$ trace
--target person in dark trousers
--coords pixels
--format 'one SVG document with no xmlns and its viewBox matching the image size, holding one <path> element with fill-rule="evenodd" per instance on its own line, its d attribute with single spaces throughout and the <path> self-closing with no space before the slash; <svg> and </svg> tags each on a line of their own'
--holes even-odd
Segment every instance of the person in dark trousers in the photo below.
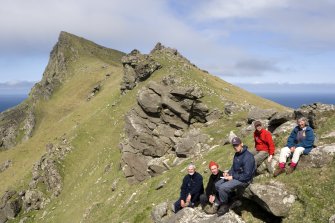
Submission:
<svg viewBox="0 0 335 223">
<path fill-rule="evenodd" d="M 183 179 L 183 181 L 181 187 L 180 198 L 174 203 L 173 208 L 175 213 L 176 213 L 180 210 L 185 207 L 191 207 L 193 208 L 198 202 L 199 204 L 200 195 L 203 194 L 204 190 L 203 183 L 203 179 L 202 175 L 197 172 L 196 172 L 194 164 L 190 164 L 187 169 L 188 173 Z"/>
<path fill-rule="evenodd" d="M 235 151 L 235 153 L 232 166 L 228 173 L 224 173 L 224 178 L 218 181 L 215 185 L 217 190 L 219 194 L 219 203 L 220 207 L 217 213 L 219 216 L 223 215 L 229 211 L 228 202 L 229 196 L 233 190 L 239 187 L 244 187 L 248 186 L 251 182 L 255 173 L 256 168 L 254 156 L 249 152 L 247 146 L 243 145 L 242 141 L 238 137 L 234 137 L 231 142 Z"/>
<path fill-rule="evenodd" d="M 219 171 L 219 166 L 216 162 L 212 161 L 209 164 L 209 168 L 211 172 L 211 175 L 208 182 L 205 190 L 205 194 L 200 195 L 200 201 L 202 206 L 204 210 L 207 214 L 212 214 L 216 213 L 217 209 L 218 199 L 219 198 L 218 193 L 215 187 L 215 183 L 219 181 L 221 178 L 219 177 L 223 177 L 223 173 L 220 169 Z M 215 200 L 217 201 L 215 204 Z"/>
</svg>

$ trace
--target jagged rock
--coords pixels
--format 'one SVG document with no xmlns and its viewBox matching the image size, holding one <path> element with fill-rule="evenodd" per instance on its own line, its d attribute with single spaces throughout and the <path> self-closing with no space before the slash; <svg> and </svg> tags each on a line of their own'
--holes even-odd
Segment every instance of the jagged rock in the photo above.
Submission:
<svg viewBox="0 0 335 223">
<path fill-rule="evenodd" d="M 303 116 L 307 118 L 309 122 L 309 124 L 313 129 L 317 129 L 319 126 L 321 122 L 326 121 L 327 117 L 330 117 L 335 114 L 335 105 L 331 104 L 330 104 L 313 103 L 313 104 L 302 106 L 298 109 L 294 111 L 295 116 L 296 120 L 299 117 Z"/>
<path fill-rule="evenodd" d="M 5 216 L 9 219 L 13 219 L 17 216 L 20 211 L 22 206 L 22 202 L 20 197 L 16 196 L 15 198 L 8 200 L 2 210 Z"/>
<path fill-rule="evenodd" d="M 285 185 L 279 182 L 275 181 L 271 181 L 266 184 L 254 183 L 250 184 L 243 192 L 242 196 L 248 199 L 252 200 L 256 202 L 263 208 L 274 215 L 280 217 L 284 217 L 288 216 L 290 209 L 295 201 L 295 196 L 286 190 Z"/>
<path fill-rule="evenodd" d="M 17 192 L 13 190 L 8 190 L 10 191 L 6 191 L 1 198 L 0 209 L 4 208 L 7 202 L 8 201 L 17 194 Z"/>
<path fill-rule="evenodd" d="M 33 104 L 31 104 L 27 103 L 22 103 L 17 106 L 13 108 L 0 113 L 0 149 L 8 149 L 14 146 L 18 143 L 26 140 L 31 136 L 33 129 L 35 125 L 35 117 L 33 111 Z"/>
<path fill-rule="evenodd" d="M 133 50 L 131 53 L 125 56 L 121 59 L 124 69 L 124 74 L 123 81 L 121 85 L 121 93 L 125 93 L 126 90 L 130 90 L 134 88 L 137 84 L 138 82 L 146 80 L 154 71 L 161 68 L 161 65 L 157 62 L 149 55 L 143 55 L 137 50 Z"/>
<path fill-rule="evenodd" d="M 230 132 L 226 141 L 228 141 L 224 144 L 230 144 L 233 138 L 238 136 L 232 131 L 230 131 Z"/>
<path fill-rule="evenodd" d="M 224 113 L 227 115 L 231 115 L 241 110 L 241 109 L 238 105 L 231 101 L 229 101 L 225 103 L 224 106 Z"/>
<path fill-rule="evenodd" d="M 8 219 L 5 215 L 2 209 L 0 209 L 0 223 L 4 223 L 7 222 Z"/>
<path fill-rule="evenodd" d="M 175 153 L 179 156 L 189 156 L 197 154 L 205 150 L 209 147 L 206 143 L 209 138 L 207 135 L 202 134 L 197 130 L 186 131 L 192 124 L 197 122 L 206 123 L 209 109 L 198 99 L 204 95 L 201 90 L 197 88 L 182 87 L 174 86 L 167 86 L 151 81 L 146 86 L 140 90 L 137 97 L 138 105 L 130 110 L 125 117 L 125 129 L 126 137 L 121 144 L 122 158 L 121 166 L 128 180 L 134 182 L 143 180 L 150 176 L 155 176 L 162 173 L 170 167 L 162 162 L 158 164 L 148 163 L 171 153 Z M 135 159 L 138 163 L 134 164 Z M 140 171 L 135 169 L 141 168 Z"/>
<path fill-rule="evenodd" d="M 44 196 L 43 198 L 43 193 L 37 190 L 27 190 L 24 197 L 22 198 L 23 200 L 23 206 L 26 211 L 34 210 L 38 210 L 42 208 L 43 206 Z"/>
<path fill-rule="evenodd" d="M 6 160 L 4 163 L 0 164 L 0 173 L 4 171 L 9 168 L 12 164 L 12 161 L 10 160 Z"/>
<path fill-rule="evenodd" d="M 216 216 L 218 215 L 212 215 L 206 214 L 199 208 L 192 208 L 186 207 L 188 208 L 184 208 L 170 218 L 166 221 L 163 222 L 172 223 L 176 222 L 185 223 L 205 223 L 209 222 L 218 223 L 222 222 L 237 223 L 243 223 L 244 221 L 236 214 L 232 211 L 230 211 L 224 215 L 219 217 Z"/>
<path fill-rule="evenodd" d="M 284 123 L 275 129 L 272 133 L 274 136 L 279 136 L 285 133 L 290 133 L 294 128 L 295 127 L 297 126 L 296 121 L 292 120 L 293 121 L 289 121 Z"/>
<path fill-rule="evenodd" d="M 223 112 L 222 112 L 217 108 L 215 108 L 211 111 L 210 111 L 206 117 L 207 123 L 209 123 L 209 124 L 214 122 L 222 118 L 223 114 Z"/>
<path fill-rule="evenodd" d="M 325 166 L 332 162 L 334 158 L 335 154 L 335 144 L 329 144 L 331 145 L 327 145 L 314 148 L 312 150 L 308 155 L 302 155 L 297 166 L 298 169 L 313 168 L 320 168 Z"/>
<path fill-rule="evenodd" d="M 166 214 L 167 216 L 168 204 L 167 202 L 163 202 L 163 203 L 156 205 L 153 209 L 151 213 L 151 216 L 154 223 L 162 223 L 162 219 Z"/>
<path fill-rule="evenodd" d="M 284 123 L 289 122 L 287 121 L 293 120 L 294 116 L 294 113 L 292 112 L 279 112 L 275 114 L 274 114 L 269 121 L 269 126 L 268 128 L 270 132 L 273 132 L 276 128 Z"/>
<path fill-rule="evenodd" d="M 248 124 L 251 124 L 253 121 L 258 120 L 264 120 L 269 119 L 277 112 L 273 109 L 265 109 L 255 108 L 249 111 L 247 119 L 248 119 Z"/>
<path fill-rule="evenodd" d="M 166 185 L 168 179 L 165 179 L 161 180 L 158 184 L 155 189 L 158 190 L 162 188 Z"/>
<path fill-rule="evenodd" d="M 335 214 L 329 218 L 329 223 L 335 223 Z"/>
<path fill-rule="evenodd" d="M 94 86 L 89 95 L 87 98 L 87 101 L 91 100 L 101 89 L 102 85 L 102 83 L 98 83 L 98 84 Z"/>
<path fill-rule="evenodd" d="M 326 134 L 321 136 L 322 139 L 327 138 L 335 138 L 335 132 L 330 132 Z"/>
</svg>

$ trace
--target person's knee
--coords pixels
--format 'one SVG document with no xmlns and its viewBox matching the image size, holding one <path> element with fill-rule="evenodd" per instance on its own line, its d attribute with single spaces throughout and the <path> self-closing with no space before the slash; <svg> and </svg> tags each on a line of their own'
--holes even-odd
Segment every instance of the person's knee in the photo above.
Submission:
<svg viewBox="0 0 335 223">
<path fill-rule="evenodd" d="M 296 152 L 300 154 L 302 154 L 303 153 L 305 149 L 302 147 L 298 147 L 295 149 L 295 153 Z"/>
</svg>

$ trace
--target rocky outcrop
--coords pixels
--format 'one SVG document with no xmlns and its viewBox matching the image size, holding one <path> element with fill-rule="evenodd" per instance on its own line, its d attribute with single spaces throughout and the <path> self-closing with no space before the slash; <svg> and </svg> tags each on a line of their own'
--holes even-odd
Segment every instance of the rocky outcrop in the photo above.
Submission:
<svg viewBox="0 0 335 223">
<path fill-rule="evenodd" d="M 6 160 L 6 161 L 0 164 L 0 173 L 4 171 L 9 168 L 12 164 L 12 161 L 10 160 Z"/>
<path fill-rule="evenodd" d="M 164 218 L 157 221 L 153 221 L 156 223 L 160 222 L 165 223 L 172 223 L 176 222 L 189 223 L 205 223 L 209 222 L 218 223 L 222 222 L 237 223 L 243 223 L 244 221 L 236 214 L 232 211 L 230 211 L 224 215 L 219 217 L 217 215 L 213 215 L 207 214 L 206 213 L 202 211 L 200 207 L 196 208 L 191 208 L 187 207 L 185 208 L 184 208 L 176 214 L 164 219 Z"/>
<path fill-rule="evenodd" d="M 22 205 L 22 199 L 20 195 L 15 191 L 6 191 L 2 197 L 1 196 L 0 211 L 0 223 L 6 222 L 9 219 L 13 219 L 17 216 L 21 209 Z"/>
<path fill-rule="evenodd" d="M 309 121 L 310 126 L 314 129 L 317 129 L 322 122 L 326 121 L 327 117 L 330 117 L 335 114 L 335 105 L 331 104 L 313 103 L 313 104 L 300 106 L 300 108 L 294 111 L 295 117 L 297 118 L 301 116 L 305 116 Z"/>
<path fill-rule="evenodd" d="M 325 166 L 331 163 L 333 160 L 335 156 L 335 144 L 329 144 L 331 145 L 326 145 L 317 147 L 312 149 L 312 151 L 307 155 L 303 155 L 299 161 L 298 165 L 297 166 L 298 169 L 313 168 L 320 168 Z"/>
<path fill-rule="evenodd" d="M 121 143 L 122 159 L 121 163 L 123 171 L 130 182 L 139 182 L 163 172 L 168 169 L 164 156 L 169 154 L 173 154 L 180 157 L 189 157 L 198 154 L 202 151 L 210 149 L 207 144 L 209 137 L 201 133 L 199 129 L 193 128 L 191 125 L 198 122 L 203 123 L 207 122 L 207 118 L 210 113 L 208 107 L 199 100 L 204 95 L 200 89 L 192 87 L 187 87 L 169 86 L 150 81 L 149 84 L 138 92 L 137 99 L 138 105 L 129 111 L 125 117 L 125 128 L 126 136 L 125 140 Z M 217 119 L 221 116 L 216 115 Z M 213 120 L 213 115 L 210 119 Z"/>
<path fill-rule="evenodd" d="M 249 111 L 247 119 L 249 124 L 256 120 L 267 120 L 271 118 L 276 112 L 276 110 L 272 109 L 265 109 L 255 108 Z"/>
<path fill-rule="evenodd" d="M 54 145 L 50 143 L 46 145 L 46 152 L 36 164 L 34 165 L 32 173 L 32 179 L 29 185 L 30 189 L 36 189 L 39 183 L 44 183 L 48 191 L 52 192 L 53 196 L 58 196 L 62 189 L 62 178 L 57 167 L 57 163 L 61 160 L 64 159 L 65 155 L 71 151 L 71 146 L 68 145 L 67 140 L 63 139 L 62 143 L 58 145 Z"/>
<path fill-rule="evenodd" d="M 0 113 L 0 149 L 8 149 L 16 145 L 16 144 L 26 140 L 30 138 L 32 134 L 35 124 L 35 117 L 34 113 L 33 104 L 27 101 L 15 107 L 4 112 Z"/>
<path fill-rule="evenodd" d="M 256 202 L 263 208 L 274 215 L 280 217 L 285 217 L 289 214 L 290 209 L 295 201 L 296 197 L 292 194 L 286 190 L 285 186 L 281 183 L 276 181 L 272 181 L 266 184 L 253 183 L 248 186 L 244 191 L 242 196 L 246 198 Z"/>
<path fill-rule="evenodd" d="M 145 55 L 141 54 L 138 50 L 134 49 L 131 53 L 127 55 L 122 58 L 122 61 L 124 72 L 123 80 L 121 84 L 121 93 L 125 93 L 128 90 L 130 90 L 134 88 L 137 84 L 137 83 L 145 80 L 150 77 L 151 74 L 162 66 L 157 62 L 149 55 Z"/>
</svg>

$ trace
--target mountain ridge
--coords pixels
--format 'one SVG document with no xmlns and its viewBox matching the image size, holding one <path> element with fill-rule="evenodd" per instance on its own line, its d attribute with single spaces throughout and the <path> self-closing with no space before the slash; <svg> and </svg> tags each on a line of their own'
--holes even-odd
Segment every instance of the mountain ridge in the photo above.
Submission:
<svg viewBox="0 0 335 223">
<path fill-rule="evenodd" d="M 74 38 L 79 47 L 70 56 L 71 60 L 61 56 L 58 62 L 61 68 L 57 69 L 51 64 L 43 77 L 41 86 L 47 86 L 46 90 L 41 91 L 34 89 L 30 97 L 39 98 L 34 106 L 35 123 L 33 135 L 26 141 L 8 150 L 1 151 L 0 163 L 11 159 L 11 166 L 1 173 L 0 195 L 9 189 L 26 192 L 25 200 L 32 191 L 38 190 L 42 193 L 44 205 L 41 211 L 21 211 L 13 223 L 25 218 L 27 222 L 133 222 L 151 222 L 150 214 L 152 207 L 166 199 L 173 200 L 178 196 L 178 186 L 187 162 L 194 161 L 202 173 L 207 169 L 206 160 L 215 159 L 225 167 L 229 167 L 232 154 L 229 146 L 222 146 L 231 129 L 245 138 L 247 144 L 251 143 L 249 125 L 246 121 L 249 111 L 255 108 L 266 109 L 274 109 L 278 112 L 293 111 L 289 109 L 249 93 L 201 70 L 184 59 L 173 50 L 161 46 L 151 52 L 150 56 L 163 67 L 154 71 L 147 79 L 137 82 L 136 86 L 122 95 L 120 89 L 125 73 L 121 60 L 123 53 L 99 47 L 81 39 Z M 125 137 L 125 114 L 138 104 L 139 91 L 147 86 L 152 81 L 159 83 L 169 76 L 173 76 L 181 87 L 196 86 L 203 90 L 204 96 L 201 100 L 211 109 L 216 108 L 223 113 L 223 117 L 207 124 L 195 123 L 193 127 L 201 129 L 201 133 L 208 134 L 212 139 L 208 148 L 204 147 L 205 151 L 195 156 L 180 159 L 180 164 L 173 166 L 173 159 L 166 162 L 172 168 L 139 184 L 129 185 L 120 167 L 121 158 L 120 143 Z M 43 168 L 39 169 L 37 164 L 36 175 L 32 169 L 35 163 L 41 163 L 44 154 L 53 154 L 54 148 L 60 151 L 71 147 L 64 157 L 53 159 L 58 175 L 61 179 L 61 192 L 54 196 L 45 181 L 53 178 L 48 177 Z M 167 182 L 161 191 L 155 189 L 160 181 Z M 59 72 L 56 80 L 52 80 L 53 71 Z M 57 58 L 54 51 L 50 61 Z M 72 35 L 61 33 L 72 40 Z M 86 49 L 93 49 L 94 53 Z M 62 146 L 65 141 L 66 147 Z"/>
</svg>

